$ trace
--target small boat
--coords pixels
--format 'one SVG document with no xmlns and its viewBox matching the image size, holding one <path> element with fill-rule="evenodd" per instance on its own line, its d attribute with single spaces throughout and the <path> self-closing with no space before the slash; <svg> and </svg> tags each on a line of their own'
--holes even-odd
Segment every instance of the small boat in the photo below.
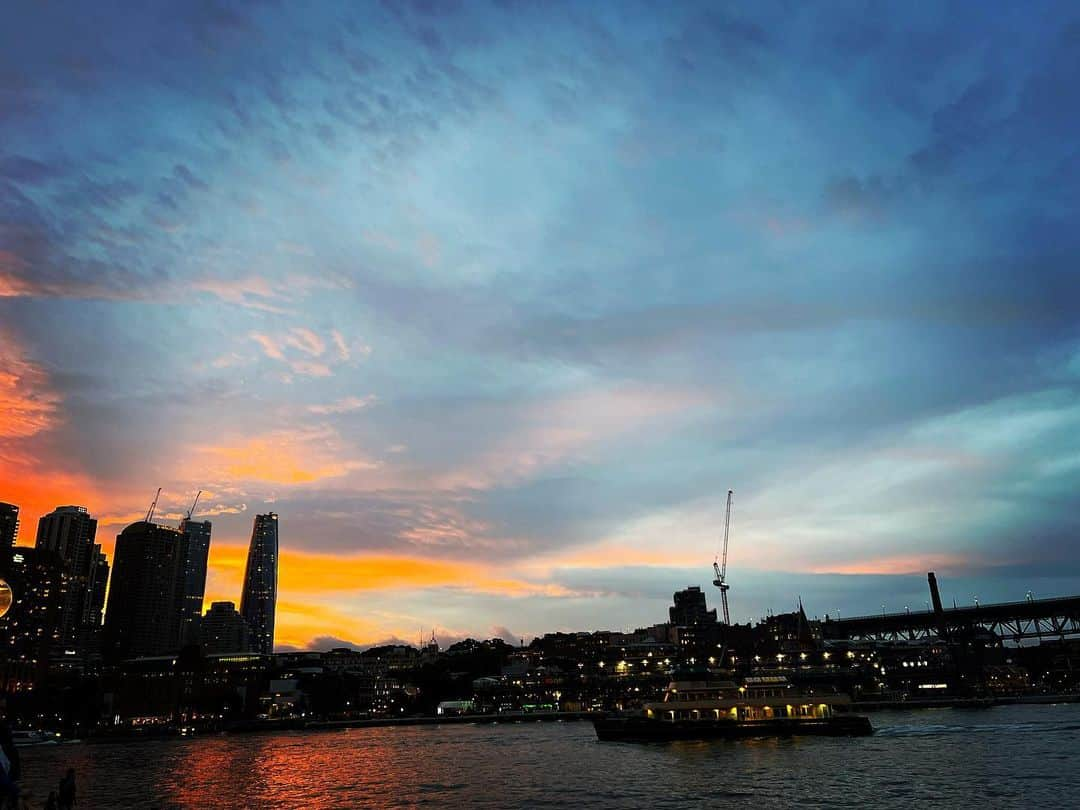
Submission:
<svg viewBox="0 0 1080 810">
<path fill-rule="evenodd" d="M 847 696 L 835 693 L 823 694 L 797 689 L 783 676 L 746 678 L 741 686 L 732 681 L 684 680 L 672 681 L 665 690 L 663 701 L 646 703 L 641 714 L 599 717 L 593 720 L 598 740 L 641 742 L 720 738 L 783 737 L 800 735 L 861 736 L 872 734 L 873 729 L 868 717 L 845 713 L 851 701 Z"/>
</svg>

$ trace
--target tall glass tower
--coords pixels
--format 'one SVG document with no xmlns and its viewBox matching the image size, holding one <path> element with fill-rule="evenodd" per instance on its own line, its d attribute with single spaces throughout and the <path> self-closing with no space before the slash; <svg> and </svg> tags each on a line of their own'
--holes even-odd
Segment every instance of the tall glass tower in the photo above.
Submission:
<svg viewBox="0 0 1080 810">
<path fill-rule="evenodd" d="M 208 556 L 211 538 L 212 525 L 210 521 L 201 521 L 184 518 L 179 527 L 185 539 L 183 598 L 180 631 L 180 643 L 185 644 L 194 644 L 199 642 L 199 625 L 201 620 L 207 573 Z"/>
<path fill-rule="evenodd" d="M 250 628 L 255 651 L 266 654 L 273 652 L 277 584 L 278 538 L 278 516 L 274 513 L 256 516 L 248 554 L 241 601 L 240 613 Z"/>
</svg>

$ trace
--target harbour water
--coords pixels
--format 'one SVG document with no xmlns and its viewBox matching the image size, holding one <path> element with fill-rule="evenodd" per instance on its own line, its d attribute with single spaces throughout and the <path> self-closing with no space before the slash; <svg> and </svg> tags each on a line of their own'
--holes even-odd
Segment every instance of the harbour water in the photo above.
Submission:
<svg viewBox="0 0 1080 810">
<path fill-rule="evenodd" d="M 211 736 L 191 739 L 49 746 L 25 749 L 25 778 L 38 808 L 67 767 L 76 768 L 81 808 L 324 808 L 441 806 L 456 807 L 636 807 L 749 806 L 908 807 L 931 802 L 940 807 L 1073 807 L 1080 792 L 1080 704 L 879 712 L 871 716 L 878 733 L 868 738 L 817 738 L 647 745 L 597 742 L 590 722 L 374 728 L 319 732 Z"/>
</svg>

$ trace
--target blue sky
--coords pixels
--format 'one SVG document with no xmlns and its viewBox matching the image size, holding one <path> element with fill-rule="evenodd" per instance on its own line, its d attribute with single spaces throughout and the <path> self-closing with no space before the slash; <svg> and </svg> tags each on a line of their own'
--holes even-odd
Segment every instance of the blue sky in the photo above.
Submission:
<svg viewBox="0 0 1080 810">
<path fill-rule="evenodd" d="M 938 569 L 947 601 L 1076 592 L 1080 421 L 1078 336 L 1080 16 L 1070 4 L 855 4 L 413 3 L 16 4 L 0 35 L 0 397 L 12 418 L 0 433 L 0 499 L 23 503 L 25 543 L 37 515 L 60 502 L 82 502 L 103 520 L 106 543 L 163 485 L 166 511 L 178 515 L 200 487 L 215 527 L 211 590 L 232 599 L 253 514 L 276 509 L 297 577 L 283 568 L 284 644 L 303 645 L 323 635 L 365 643 L 438 625 L 447 637 L 632 626 L 663 620 L 672 589 L 708 581 L 728 487 L 737 491 L 730 567 L 733 613 L 741 619 L 789 607 L 800 593 L 810 613 L 857 613 L 924 604 L 925 570 Z M 317 570 L 355 571 L 357 583 L 320 581 Z"/>
</svg>

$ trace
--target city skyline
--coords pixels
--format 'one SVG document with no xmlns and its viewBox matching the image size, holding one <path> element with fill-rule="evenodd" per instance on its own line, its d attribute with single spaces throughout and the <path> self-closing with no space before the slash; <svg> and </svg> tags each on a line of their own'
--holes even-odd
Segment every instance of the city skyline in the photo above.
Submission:
<svg viewBox="0 0 1080 810">
<path fill-rule="evenodd" d="M 444 639 L 643 626 L 661 619 L 673 592 L 699 584 L 715 608 L 710 566 L 719 546 L 726 490 L 736 490 L 729 569 L 732 617 L 740 623 L 803 600 L 810 615 L 922 607 L 926 570 L 944 573 L 945 602 L 1002 601 L 1075 592 L 1080 401 L 1076 215 L 1077 25 L 1067 4 L 978 15 L 976 3 L 884 8 L 876 21 L 850 7 L 826 15 L 767 3 L 728 12 L 709 5 L 520 8 L 420 3 L 158 12 L 103 5 L 82 9 L 25 8 L 0 38 L 0 457 L 0 500 L 21 506 L 20 544 L 32 545 L 40 517 L 65 504 L 86 506 L 110 564 L 117 534 L 140 518 L 161 485 L 160 518 L 178 526 L 199 490 L 205 490 L 195 519 L 214 523 L 202 603 L 240 600 L 253 517 L 282 514 L 276 635 L 282 649 L 415 638 L 418 628 L 438 626 Z"/>
</svg>

